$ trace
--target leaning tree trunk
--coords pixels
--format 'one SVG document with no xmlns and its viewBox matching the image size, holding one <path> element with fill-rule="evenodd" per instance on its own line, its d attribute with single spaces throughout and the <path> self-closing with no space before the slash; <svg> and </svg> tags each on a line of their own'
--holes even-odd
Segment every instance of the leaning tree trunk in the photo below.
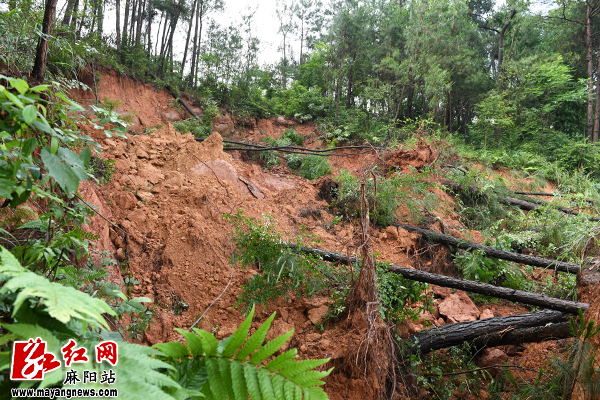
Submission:
<svg viewBox="0 0 600 400">
<path fill-rule="evenodd" d="M 592 29 L 592 9 L 589 2 L 586 2 L 587 5 L 586 10 L 586 46 L 587 64 L 588 86 L 587 112 L 586 129 L 586 137 L 593 142 L 597 142 L 598 138 L 597 134 L 594 130 L 593 111 L 593 96 L 594 92 L 593 73 L 593 59 L 592 42 L 593 38 Z"/>
<path fill-rule="evenodd" d="M 116 2 L 115 8 L 116 14 L 116 43 L 117 51 L 120 55 L 121 47 L 121 40 L 120 19 L 120 0 L 115 0 Z"/>
<path fill-rule="evenodd" d="M 69 0 L 67 4 L 67 6 L 64 17 L 63 18 L 62 25 L 65 26 L 69 26 L 71 22 L 72 13 L 74 8 L 75 0 Z"/>
<path fill-rule="evenodd" d="M 46 69 L 48 45 L 49 45 L 48 38 L 51 32 L 54 16 L 56 9 L 57 0 L 47 0 L 46 3 L 44 15 L 42 23 L 42 34 L 39 38 L 36 50 L 36 56 L 32 72 L 32 76 L 41 82 L 44 77 Z"/>
</svg>

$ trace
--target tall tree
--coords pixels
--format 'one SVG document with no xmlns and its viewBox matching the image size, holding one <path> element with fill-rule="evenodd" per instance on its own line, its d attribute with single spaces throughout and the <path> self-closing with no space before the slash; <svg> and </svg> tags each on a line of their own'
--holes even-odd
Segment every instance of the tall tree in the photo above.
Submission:
<svg viewBox="0 0 600 400">
<path fill-rule="evenodd" d="M 36 56 L 32 72 L 32 76 L 42 82 L 45 74 L 47 61 L 48 42 L 52 29 L 54 16 L 56 11 L 57 0 L 46 0 L 41 32 L 42 33 L 39 38 L 36 50 Z"/>
</svg>

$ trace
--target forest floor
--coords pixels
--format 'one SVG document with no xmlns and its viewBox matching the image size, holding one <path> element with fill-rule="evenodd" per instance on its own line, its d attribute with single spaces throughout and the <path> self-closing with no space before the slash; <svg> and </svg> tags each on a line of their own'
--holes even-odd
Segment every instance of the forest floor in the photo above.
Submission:
<svg viewBox="0 0 600 400">
<path fill-rule="evenodd" d="M 169 93 L 109 71 L 102 71 L 98 87 L 98 97 L 122 101 L 119 111 L 135 113 L 134 133 L 127 139 L 106 137 L 104 132 L 81 126 L 85 131 L 104 147 L 100 157 L 116 160 L 116 170 L 110 183 L 99 186 L 87 181 L 81 185 L 80 194 L 117 228 L 98 215 L 91 219 L 91 231 L 101 236 L 96 244 L 97 250 L 111 252 L 122 265 L 111 272 L 111 280 L 119 284 L 127 272 L 140 282 L 131 288 L 131 295 L 148 297 L 153 300 L 155 321 L 142 340 L 149 344 L 179 339 L 174 327 L 187 328 L 201 315 L 206 312 L 197 327 L 214 332 L 219 340 L 231 335 L 245 317 L 234 307 L 246 279 L 259 271 L 252 269 L 233 268 L 230 259 L 234 248 L 227 234 L 234 229 L 222 216 L 242 210 L 247 217 L 260 218 L 268 212 L 277 220 L 278 228 L 290 239 L 304 228 L 321 240 L 319 248 L 344 253 L 354 248 L 358 226 L 346 223 L 332 224 L 334 217 L 320 190 L 329 177 L 310 182 L 280 165 L 267 170 L 237 151 L 223 152 L 222 137 L 257 140 L 266 135 L 277 138 L 293 121 L 260 118 L 240 129 L 228 115 L 218 117 L 215 126 L 219 131 L 200 144 L 191 134 L 180 135 L 169 122 L 185 118 Z M 308 299 L 289 297 L 258 308 L 252 331 L 274 311 L 278 313 L 268 340 L 294 328 L 295 333 L 285 347 L 297 347 L 301 358 L 332 358 L 324 367 L 338 366 L 347 353 L 351 336 L 360 337 L 361 331 L 347 332 L 334 322 L 326 323 L 322 332 L 318 327 L 332 301 L 325 297 Z M 506 302 L 475 304 L 464 292 L 429 286 L 435 299 L 433 312 L 423 312 L 418 321 L 408 321 L 399 327 L 400 337 L 406 337 L 429 326 L 529 312 L 525 307 Z M 398 265 L 422 269 L 441 268 L 435 261 L 416 257 L 426 243 L 420 242 L 419 235 L 402 229 L 371 227 L 372 249 L 378 253 L 377 259 Z M 411 166 L 418 168 L 433 164 L 439 151 L 423 142 L 415 149 L 397 149 L 329 159 L 335 173 L 344 168 L 357 176 L 375 164 L 393 166 L 405 171 Z M 481 366 L 510 362 L 528 368 L 538 368 L 564 345 L 564 340 L 487 350 L 478 356 L 477 364 Z M 428 218 L 430 228 L 481 243 L 484 239 L 479 232 L 465 229 L 452 210 L 453 198 L 437 189 L 441 207 Z M 377 398 L 372 387 L 362 379 L 349 379 L 340 369 L 326 379 L 325 390 L 333 400 Z M 306 137 L 306 146 L 316 148 L 319 144 L 315 125 L 296 124 L 296 131 Z M 86 105 L 95 102 L 93 91 L 75 93 L 76 100 Z M 486 391 L 474 393 L 457 393 L 456 398 L 487 398 Z M 533 378 L 534 372 L 521 370 L 514 373 Z M 249 190 L 247 181 L 259 189 L 258 197 Z M 409 214 L 400 209 L 399 220 Z M 452 265 L 443 265 L 444 272 L 452 270 Z M 443 169 L 434 178 L 443 178 Z"/>
</svg>

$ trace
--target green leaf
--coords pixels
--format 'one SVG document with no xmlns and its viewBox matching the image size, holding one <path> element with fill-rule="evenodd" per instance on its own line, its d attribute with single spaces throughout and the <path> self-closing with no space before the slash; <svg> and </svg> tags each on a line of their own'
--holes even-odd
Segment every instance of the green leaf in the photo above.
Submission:
<svg viewBox="0 0 600 400">
<path fill-rule="evenodd" d="M 21 152 L 25 157 L 30 155 L 35 149 L 38 145 L 38 142 L 36 138 L 32 137 L 25 140 L 22 145 Z"/>
<path fill-rule="evenodd" d="M 223 382 L 219 369 L 217 362 L 214 358 L 207 358 L 205 363 L 206 365 L 208 375 L 208 379 L 207 383 L 210 385 L 210 389 L 215 399 L 216 400 L 227 399 L 227 395 L 224 391 Z"/>
<path fill-rule="evenodd" d="M 274 312 L 255 332 L 248 340 L 243 348 L 238 352 L 236 356 L 236 360 L 245 361 L 249 355 L 255 351 L 261 346 L 265 339 L 269 328 L 276 314 Z"/>
<path fill-rule="evenodd" d="M 268 370 L 262 367 L 259 367 L 258 372 L 258 379 L 261 390 L 262 396 L 263 394 L 263 399 L 268 400 L 275 400 L 275 396 L 271 380 L 272 379 L 271 374 Z"/>
<path fill-rule="evenodd" d="M 274 372 L 280 369 L 285 367 L 289 362 L 294 360 L 297 356 L 297 349 L 293 348 L 286 352 L 279 355 L 269 362 L 266 366 L 266 368 Z"/>
<path fill-rule="evenodd" d="M 198 336 L 193 333 L 179 328 L 175 328 L 175 330 L 184 336 L 186 340 L 192 356 L 195 357 L 202 355 L 203 351 L 202 342 Z"/>
<path fill-rule="evenodd" d="M 52 137 L 51 141 L 50 152 L 54 156 L 57 152 L 59 144 L 58 140 L 56 137 Z"/>
<path fill-rule="evenodd" d="M 280 349 L 294 333 L 294 328 L 292 330 L 283 335 L 280 336 L 267 343 L 251 357 L 250 362 L 254 364 L 259 364 Z"/>
<path fill-rule="evenodd" d="M 326 363 L 331 359 L 311 359 L 294 362 L 294 363 L 287 366 L 279 371 L 283 376 L 289 377 L 293 377 L 299 374 L 317 367 Z"/>
<path fill-rule="evenodd" d="M 81 158 L 75 153 L 65 148 L 58 148 L 58 155 L 52 155 L 47 148 L 43 148 L 41 152 L 41 157 L 45 168 L 50 176 L 69 194 L 77 192 L 80 180 L 87 180 L 87 174 Z"/>
<path fill-rule="evenodd" d="M 168 356 L 174 359 L 182 359 L 186 358 L 190 356 L 188 349 L 183 343 L 177 342 L 170 342 L 168 343 L 160 343 L 153 346 L 153 347 L 162 352 Z"/>
<path fill-rule="evenodd" d="M 87 166 L 88 166 L 89 163 L 91 158 L 91 150 L 88 146 L 81 151 L 80 156 L 81 160 L 82 160 L 84 165 Z"/>
<path fill-rule="evenodd" d="M 235 400 L 248 400 L 248 390 L 246 386 L 246 380 L 244 374 L 244 366 L 239 362 L 234 359 L 231 363 L 231 368 L 232 386 L 235 396 Z"/>
<path fill-rule="evenodd" d="M 34 105 L 30 104 L 31 105 L 28 105 L 23 109 L 22 114 L 24 120 L 27 125 L 31 125 L 36 118 L 37 116 L 37 111 Z"/>
<path fill-rule="evenodd" d="M 70 105 L 74 108 L 73 111 L 76 111 L 81 112 L 85 111 L 85 108 L 84 108 L 80 105 L 67 97 L 62 93 L 61 92 L 57 92 L 56 95 L 58 97 Z"/>
<path fill-rule="evenodd" d="M 209 356 L 213 355 L 218 346 L 218 343 L 215 337 L 211 333 L 201 330 L 194 328 L 194 332 L 195 332 L 203 339 L 202 346 L 206 355 Z"/>
<path fill-rule="evenodd" d="M 228 358 L 232 356 L 244 343 L 248 335 L 254 313 L 255 307 L 253 306 L 251 311 L 248 316 L 238 329 L 234 332 L 222 353 L 222 357 Z"/>
<path fill-rule="evenodd" d="M 12 78 L 14 79 L 10 79 L 11 84 L 13 88 L 17 90 L 21 95 L 23 95 L 28 91 L 29 87 L 29 85 L 24 80 L 20 79 L 16 79 Z"/>
<path fill-rule="evenodd" d="M 244 363 L 244 374 L 246 379 L 246 383 L 251 400 L 262 400 L 258 378 L 258 374 L 257 370 L 255 366 L 249 363 Z"/>
<path fill-rule="evenodd" d="M 3 93 L 8 97 L 10 101 L 18 107 L 18 108 L 23 109 L 23 104 L 18 98 L 8 91 L 4 89 Z"/>
</svg>

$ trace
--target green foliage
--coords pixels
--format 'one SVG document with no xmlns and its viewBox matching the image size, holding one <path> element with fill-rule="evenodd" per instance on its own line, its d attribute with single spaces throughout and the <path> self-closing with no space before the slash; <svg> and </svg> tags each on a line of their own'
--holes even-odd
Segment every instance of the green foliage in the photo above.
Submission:
<svg viewBox="0 0 600 400">
<path fill-rule="evenodd" d="M 86 170 L 89 174 L 94 176 L 100 184 L 104 184 L 110 182 L 111 178 L 115 171 L 116 160 L 106 160 L 100 157 L 96 156 L 92 156 Z"/>
<path fill-rule="evenodd" d="M 304 144 L 304 137 L 296 132 L 295 128 L 294 127 L 290 127 L 283 132 L 282 137 L 285 138 L 289 139 L 292 143 L 296 145 L 301 146 Z"/>
<path fill-rule="evenodd" d="M 299 174 L 303 177 L 310 180 L 314 180 L 331 173 L 331 167 L 328 161 L 328 158 L 316 155 L 307 155 L 302 158 L 301 165 L 299 169 Z"/>
<path fill-rule="evenodd" d="M 0 84 L 0 138 L 3 142 L 0 146 L 0 198 L 6 198 L 6 202 L 13 208 L 25 202 L 33 191 L 39 196 L 52 198 L 60 202 L 41 183 L 51 177 L 69 195 L 77 191 L 80 180 L 87 180 L 85 166 L 89 163 L 91 152 L 89 148 L 84 148 L 80 155 L 59 144 L 72 144 L 77 141 L 85 141 L 93 143 L 89 137 L 79 135 L 73 122 L 68 118 L 67 113 L 72 112 L 83 111 L 82 107 L 68 99 L 64 93 L 59 91 L 54 93 L 58 101 L 54 103 L 42 100 L 41 96 L 44 92 L 51 94 L 49 85 L 39 85 L 31 88 L 25 81 L 0 75 L 0 79 L 8 81 L 11 85 L 8 89 Z M 54 125 L 46 119 L 51 116 L 57 117 L 58 123 Z M 41 154 L 41 160 L 34 155 Z"/>
<path fill-rule="evenodd" d="M 419 316 L 421 311 L 431 308 L 431 299 L 421 293 L 427 289 L 427 284 L 406 279 L 399 274 L 389 271 L 388 267 L 389 263 L 381 264 L 377 266 L 377 291 L 378 297 L 381 303 L 380 310 L 383 319 L 390 322 L 395 325 L 403 321 L 407 318 L 415 319 Z M 415 308 L 409 306 L 416 305 L 420 302 L 422 304 Z"/>
<path fill-rule="evenodd" d="M 232 263 L 236 264 L 239 262 L 242 269 L 252 266 L 256 267 L 260 273 L 253 275 L 242 287 L 243 291 L 238 300 L 237 306 L 243 306 L 243 313 L 248 313 L 253 305 L 261 303 L 266 304 L 280 296 L 287 296 L 293 293 L 299 298 L 303 296 L 309 297 L 321 294 L 327 294 L 331 284 L 345 281 L 344 271 L 339 271 L 316 257 L 295 252 L 283 245 L 283 238 L 277 227 L 275 219 L 269 214 L 264 215 L 262 220 L 246 217 L 240 209 L 237 214 L 224 216 L 234 227 L 232 239 L 236 246 L 236 250 L 232 258 Z M 296 241 L 300 244 L 303 237 L 299 236 Z"/>
<path fill-rule="evenodd" d="M 327 399 L 325 392 L 318 386 L 325 384 L 320 380 L 329 375 L 333 369 L 319 371 L 314 369 L 330 361 L 327 359 L 320 359 L 297 361 L 297 349 L 293 348 L 273 358 L 265 365 L 266 361 L 281 348 L 293 333 L 293 330 L 263 344 L 275 313 L 248 338 L 254 311 L 252 307 L 247 318 L 233 334 L 220 342 L 209 332 L 194 329 L 194 333 L 179 329 L 175 329 L 185 337 L 187 345 L 177 342 L 173 342 L 155 345 L 155 347 L 166 355 L 163 359 L 173 367 L 167 372 L 171 378 L 185 388 L 200 393 L 208 399 L 261 399 L 265 398 L 278 399 Z"/>
<path fill-rule="evenodd" d="M 219 112 L 217 105 L 212 99 L 206 99 L 204 102 L 202 115 L 200 113 L 199 119 L 191 118 L 185 120 L 174 122 L 173 125 L 177 131 L 183 134 L 190 133 L 197 138 L 207 138 L 213 131 L 213 121 Z"/>
<path fill-rule="evenodd" d="M 445 349 L 443 353 L 435 352 L 430 353 L 422 359 L 417 356 L 411 356 L 410 363 L 410 367 L 417 376 L 417 384 L 430 397 L 434 397 L 442 399 L 448 399 L 454 396 L 458 398 L 468 398 L 470 394 L 477 393 L 491 377 L 487 370 L 482 370 L 474 363 L 473 356 L 474 349 L 466 342 L 461 346 L 455 346 Z M 449 379 L 444 375 L 457 371 L 473 371 L 459 376 L 458 379 Z"/>
<path fill-rule="evenodd" d="M 598 351 L 591 341 L 600 331 L 600 327 L 596 325 L 596 321 L 591 319 L 586 322 L 583 316 L 583 312 L 579 309 L 579 316 L 571 318 L 571 329 L 574 339 L 559 356 L 552 357 L 547 366 L 547 370 L 541 369 L 535 382 L 523 382 L 515 377 L 510 370 L 504 371 L 506 379 L 516 390 L 518 398 L 540 399 L 555 398 L 569 399 L 576 396 L 585 400 L 598 398 L 600 394 L 600 373 L 597 368 Z"/>
<path fill-rule="evenodd" d="M 410 174 L 397 173 L 387 178 L 377 177 L 376 183 L 371 175 L 366 179 L 366 193 L 371 218 L 376 224 L 387 226 L 396 220 L 396 213 L 399 206 L 406 206 L 411 218 L 419 219 L 424 210 L 431 210 L 439 206 L 439 202 L 436 196 L 430 191 L 434 186 L 429 179 L 429 171 L 425 170 L 419 173 L 413 169 Z M 339 186 L 336 190 L 335 199 L 330 206 L 343 215 L 353 218 L 358 216 L 360 211 L 360 184 L 358 178 L 352 175 L 347 170 L 341 170 L 339 175 L 334 177 Z"/>
</svg>

